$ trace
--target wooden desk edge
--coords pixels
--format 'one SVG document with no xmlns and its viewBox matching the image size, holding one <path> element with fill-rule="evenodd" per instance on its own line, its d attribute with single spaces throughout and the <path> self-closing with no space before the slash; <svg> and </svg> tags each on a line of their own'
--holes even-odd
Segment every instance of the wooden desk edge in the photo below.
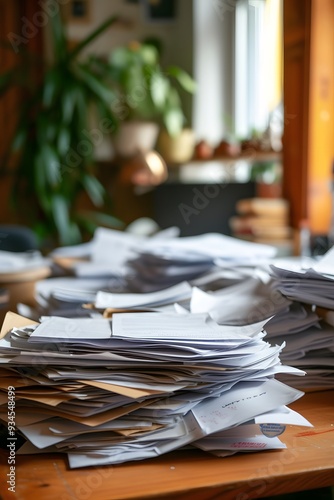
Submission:
<svg viewBox="0 0 334 500">
<path fill-rule="evenodd" d="M 334 391 L 308 393 L 289 407 L 298 411 L 314 424 L 314 428 L 288 426 L 281 440 L 287 443 L 287 450 L 281 450 L 237 455 L 226 458 L 219 458 L 208 455 L 198 450 L 179 451 L 161 456 L 156 459 L 129 463 L 113 466 L 68 470 L 66 456 L 49 455 L 17 456 L 16 471 L 16 497 L 9 491 L 2 491 L 2 500 L 10 500 L 17 498 L 27 500 L 37 500 L 47 498 L 51 500 L 87 500 L 92 499 L 107 500 L 154 499 L 165 500 L 175 498 L 179 500 L 216 500 L 220 498 L 227 500 L 244 500 L 328 486 L 333 486 L 334 480 Z M 9 471 L 4 451 L 1 455 L 1 477 L 4 478 Z"/>
</svg>

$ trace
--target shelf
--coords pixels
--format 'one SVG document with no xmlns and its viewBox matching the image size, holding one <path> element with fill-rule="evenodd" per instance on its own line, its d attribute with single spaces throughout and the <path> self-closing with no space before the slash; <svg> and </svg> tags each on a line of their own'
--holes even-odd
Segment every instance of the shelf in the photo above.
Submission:
<svg viewBox="0 0 334 500">
<path fill-rule="evenodd" d="M 166 182 L 171 184 L 175 183 L 180 184 L 216 184 L 233 182 L 236 183 L 245 183 L 253 180 L 252 171 L 254 164 L 272 162 L 276 164 L 277 172 L 280 175 L 282 157 L 281 153 L 262 153 L 254 152 L 247 152 L 237 157 L 219 157 L 206 160 L 193 159 L 183 164 L 173 165 L 169 165 L 169 175 Z"/>
</svg>

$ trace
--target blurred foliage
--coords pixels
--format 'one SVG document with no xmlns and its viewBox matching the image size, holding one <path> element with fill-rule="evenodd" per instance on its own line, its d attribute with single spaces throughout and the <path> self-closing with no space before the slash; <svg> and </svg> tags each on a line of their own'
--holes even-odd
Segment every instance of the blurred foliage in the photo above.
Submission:
<svg viewBox="0 0 334 500">
<path fill-rule="evenodd" d="M 117 128 L 118 120 L 111 108 L 115 95 L 109 81 L 110 72 L 103 73 L 103 69 L 95 57 L 83 56 L 82 52 L 88 45 L 117 21 L 115 16 L 108 19 L 70 51 L 61 16 L 59 12 L 50 17 L 51 37 L 53 61 L 41 60 L 25 50 L 19 51 L 17 66 L 0 75 L 0 95 L 4 94 L 14 86 L 22 89 L 24 97 L 14 138 L 0 167 L 4 170 L 12 157 L 16 158 L 15 169 L 10 171 L 14 178 L 13 196 L 15 209 L 22 210 L 27 219 L 34 222 L 34 229 L 41 241 L 51 241 L 56 245 L 76 244 L 82 240 L 84 234 L 93 231 L 97 224 L 94 212 L 81 214 L 78 207 L 79 200 L 83 193 L 88 196 L 95 207 L 106 207 L 110 201 L 104 188 L 97 178 L 94 157 L 95 146 L 104 134 L 109 134 Z M 119 227 L 120 221 L 105 213 L 103 221 L 113 227 Z M 92 116 L 96 117 L 97 128 L 93 128 Z"/>
<path fill-rule="evenodd" d="M 178 135 L 186 122 L 179 90 L 183 90 L 192 94 L 196 89 L 196 84 L 193 78 L 184 70 L 177 66 L 173 65 L 163 69 L 161 65 L 161 48 L 155 39 L 147 39 L 142 42 L 134 41 L 124 46 L 118 47 L 112 50 L 107 60 L 100 61 L 104 72 L 109 71 L 111 88 L 113 88 L 116 98 L 113 103 L 112 109 L 117 117 L 121 120 L 152 120 L 158 122 L 172 136 Z"/>
</svg>

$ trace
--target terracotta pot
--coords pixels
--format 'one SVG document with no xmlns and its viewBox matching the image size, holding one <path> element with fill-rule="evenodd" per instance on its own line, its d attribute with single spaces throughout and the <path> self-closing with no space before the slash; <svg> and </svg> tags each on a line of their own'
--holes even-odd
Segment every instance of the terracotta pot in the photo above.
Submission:
<svg viewBox="0 0 334 500">
<path fill-rule="evenodd" d="M 281 183 L 275 182 L 270 184 L 262 182 L 257 182 L 256 185 L 256 196 L 262 198 L 278 198 L 282 197 L 282 187 Z"/>
</svg>

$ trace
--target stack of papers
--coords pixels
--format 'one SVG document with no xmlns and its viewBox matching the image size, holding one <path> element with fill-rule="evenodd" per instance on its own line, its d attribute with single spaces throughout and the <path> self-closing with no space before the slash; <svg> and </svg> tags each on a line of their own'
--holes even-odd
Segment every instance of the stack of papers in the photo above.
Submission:
<svg viewBox="0 0 334 500">
<path fill-rule="evenodd" d="M 128 260 L 127 264 L 130 269 L 127 282 L 130 289 L 145 292 L 157 290 L 184 281 L 190 281 L 209 272 L 214 272 L 222 268 L 240 265 L 254 265 L 272 258 L 276 255 L 277 250 L 273 247 L 244 241 L 217 233 L 209 233 L 198 236 L 152 240 L 137 248 L 136 256 Z"/>
<path fill-rule="evenodd" d="M 86 308 L 85 305 L 95 301 L 98 292 L 118 289 L 118 281 L 110 277 L 100 278 L 80 278 L 69 276 L 63 277 L 54 277 L 38 281 L 35 286 L 35 298 L 36 306 L 30 307 L 25 304 L 18 304 L 17 308 L 18 312 L 22 315 L 38 321 L 41 316 L 60 316 L 72 318 L 73 317 L 83 317 L 98 316 L 97 312 Z"/>
<path fill-rule="evenodd" d="M 42 256 L 40 252 L 36 250 L 29 252 L 8 252 L 0 249 L 0 276 L 3 281 L 3 276 L 15 275 L 20 273 L 24 273 L 28 271 L 32 271 L 36 269 L 40 269 L 42 267 L 48 267 L 50 264 L 50 260 Z"/>
<path fill-rule="evenodd" d="M 107 277 L 122 278 L 127 272 L 127 261 L 135 256 L 138 248 L 145 244 L 149 244 L 161 239 L 166 240 L 176 237 L 178 232 L 175 228 L 170 228 L 159 232 L 152 236 L 139 236 L 128 232 L 100 227 L 96 229 L 93 237 L 90 242 L 70 247 L 61 247 L 53 251 L 51 256 L 58 264 L 65 260 L 67 269 L 70 261 L 70 269 L 75 276 L 83 278 L 93 278 Z"/>
<path fill-rule="evenodd" d="M 333 293 L 334 279 L 334 248 L 317 261 L 309 262 L 307 267 L 302 260 L 291 265 L 283 266 L 271 265 L 271 271 L 275 284 L 273 286 L 293 302 L 287 311 L 279 313 L 267 323 L 266 328 L 268 335 L 268 341 L 275 343 L 284 341 L 286 345 L 281 357 L 282 361 L 305 371 L 306 375 L 302 381 L 296 379 L 292 380 L 289 375 L 281 375 L 280 379 L 306 391 L 329 389 L 334 388 L 334 324 L 332 320 L 334 305 Z"/>
<path fill-rule="evenodd" d="M 15 282 L 30 279 L 38 278 L 42 275 L 48 275 L 50 272 L 50 260 L 43 257 L 39 251 L 16 253 L 7 251 L 0 251 L 0 282 L 4 283 L 9 282 Z"/>
<path fill-rule="evenodd" d="M 334 275 L 325 275 L 311 268 L 306 270 L 302 269 L 297 271 L 279 268 L 273 265 L 271 267 L 273 276 L 276 280 L 277 284 L 277 289 L 289 299 L 307 304 L 314 305 L 330 309 L 334 309 L 334 300 L 332 291 L 334 286 Z"/>
<path fill-rule="evenodd" d="M 162 306 L 173 306 L 173 304 L 185 301 L 189 301 L 192 291 L 191 285 L 187 282 L 183 282 L 176 285 L 155 292 L 141 293 L 114 293 L 99 291 L 96 296 L 95 303 L 95 308 L 104 310 L 109 309 L 116 310 L 120 309 L 125 310 L 143 309 L 148 310 L 156 310 Z"/>
<path fill-rule="evenodd" d="M 150 292 L 169 287 L 184 281 L 191 281 L 207 274 L 238 265 L 252 265 L 269 260 L 276 255 L 277 249 L 272 246 L 242 241 L 238 239 L 216 233 L 208 233 L 200 236 L 180 237 L 176 228 L 169 228 L 150 236 L 140 236 L 126 232 L 98 227 L 91 242 L 71 247 L 59 248 L 52 252 L 51 256 L 58 264 L 66 262 L 66 269 L 71 271 L 76 277 L 85 278 L 112 278 L 120 280 L 116 286 L 122 286 L 129 291 L 140 292 Z"/>
<path fill-rule="evenodd" d="M 215 291 L 204 291 L 200 288 L 193 286 L 190 304 L 190 311 L 194 313 L 200 313 L 207 312 L 218 324 L 233 325 L 246 325 L 253 322 L 265 320 L 278 313 L 287 309 L 291 302 L 273 287 L 273 282 L 267 274 L 263 273 L 256 275 L 255 270 L 252 277 L 248 277 L 236 284 L 219 289 Z"/>
<path fill-rule="evenodd" d="M 70 468 L 94 465 L 111 464 L 154 457 L 190 444 L 222 454 L 243 450 L 247 451 L 285 447 L 278 439 L 286 424 L 312 425 L 299 415 L 293 415 L 286 405 L 301 397 L 304 393 L 276 380 L 275 375 L 281 373 L 304 375 L 303 371 L 280 364 L 280 354 L 284 345 L 271 346 L 264 339 L 264 322 L 250 324 L 246 326 L 219 326 L 208 314 L 146 313 L 115 313 L 112 319 L 44 317 L 39 324 L 9 312 L 4 323 L 0 343 L 0 418 L 6 423 L 8 414 L 6 390 L 11 385 L 15 387 L 17 430 L 27 440 L 17 453 L 67 452 Z M 202 439 L 218 434 L 213 444 Z"/>
</svg>

